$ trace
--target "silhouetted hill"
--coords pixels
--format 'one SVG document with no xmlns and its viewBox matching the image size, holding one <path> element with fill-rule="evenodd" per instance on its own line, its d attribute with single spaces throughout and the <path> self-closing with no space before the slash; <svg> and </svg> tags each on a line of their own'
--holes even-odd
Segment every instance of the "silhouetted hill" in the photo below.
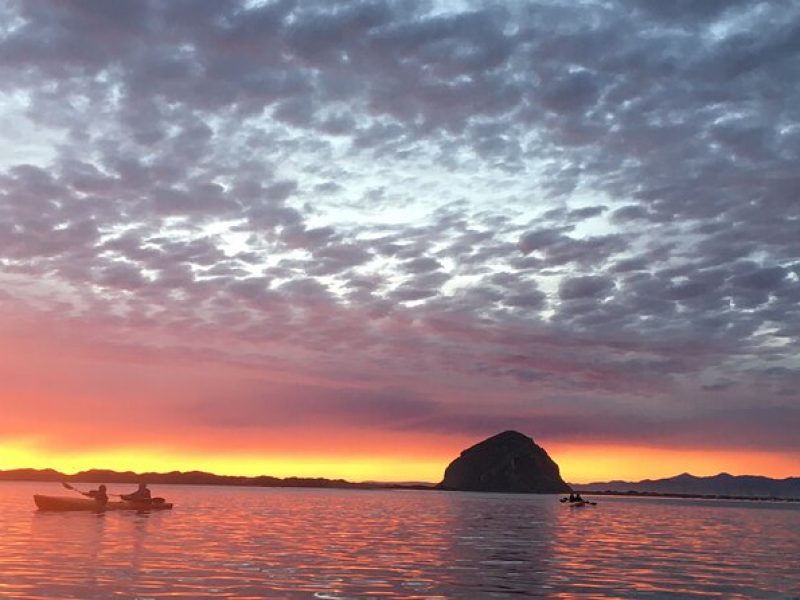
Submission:
<svg viewBox="0 0 800 600">
<path fill-rule="evenodd" d="M 219 485 L 276 487 L 357 488 L 375 489 L 382 487 L 390 487 L 392 484 L 365 484 L 349 482 L 341 479 L 307 478 L 290 477 L 285 479 L 268 476 L 260 476 L 252 477 L 219 475 L 200 471 L 156 473 L 150 472 L 138 474 L 131 471 L 120 472 L 111 470 L 89 470 L 69 475 L 50 469 L 39 470 L 33 469 L 15 469 L 0 472 L 0 480 L 30 481 L 83 482 L 115 484 L 134 483 L 144 480 L 151 484 Z"/>
<path fill-rule="evenodd" d="M 466 450 L 447 468 L 444 481 L 436 486 L 424 483 L 350 482 L 340 479 L 259 476 L 253 477 L 219 475 L 200 471 L 156 473 L 135 473 L 131 471 L 90 470 L 68 475 L 52 469 L 16 469 L 0 471 L 0 481 L 26 481 L 125 484 L 133 484 L 143 480 L 153 484 L 210 485 L 366 489 L 460 489 L 474 491 L 502 491 L 525 492 L 550 490 L 550 493 L 569 492 L 571 488 L 560 478 L 558 467 L 546 453 L 529 438 L 516 432 L 504 432 Z M 685 473 L 671 478 L 635 482 L 615 481 L 575 485 L 575 489 L 584 492 L 602 492 L 676 495 L 800 499 L 800 477 L 775 479 L 759 476 L 735 476 L 725 473 L 710 477 L 698 477 Z M 466 468 L 460 461 L 467 455 Z M 536 458 L 541 462 L 537 467 Z"/>
<path fill-rule="evenodd" d="M 0 471 L 0 480 L 29 481 L 61 481 L 68 477 L 52 469 L 44 469 L 40 470 L 24 468 L 25 469 L 16 469 Z"/>
<path fill-rule="evenodd" d="M 446 469 L 443 480 L 437 488 L 447 490 L 501 492 L 549 493 L 569 493 L 571 490 L 568 484 L 561 478 L 558 466 L 540 446 L 536 445 L 532 439 L 516 431 L 506 431 L 487 439 L 463 451 Z"/>
<path fill-rule="evenodd" d="M 654 480 L 647 479 L 637 482 L 615 481 L 572 485 L 575 489 L 588 492 L 628 492 L 666 494 L 706 495 L 751 497 L 800 498 L 800 476 L 783 479 L 773 479 L 761 476 L 735 476 L 725 473 L 707 477 L 699 477 L 686 473 L 674 477 Z"/>
</svg>

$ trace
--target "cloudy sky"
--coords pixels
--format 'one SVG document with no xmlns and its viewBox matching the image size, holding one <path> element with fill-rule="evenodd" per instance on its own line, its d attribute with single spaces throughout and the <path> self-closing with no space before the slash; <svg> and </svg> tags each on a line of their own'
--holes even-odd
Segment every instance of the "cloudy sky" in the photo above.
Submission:
<svg viewBox="0 0 800 600">
<path fill-rule="evenodd" d="M 572 481 L 726 471 L 800 475 L 800 174 L 800 5 L 792 0 L 767 2 L 625 0 L 500 2 L 381 0 L 360 2 L 32 1 L 0 3 L 0 466 L 203 468 L 228 472 L 435 480 L 458 450 L 502 429 L 517 428 L 545 445 Z"/>
</svg>

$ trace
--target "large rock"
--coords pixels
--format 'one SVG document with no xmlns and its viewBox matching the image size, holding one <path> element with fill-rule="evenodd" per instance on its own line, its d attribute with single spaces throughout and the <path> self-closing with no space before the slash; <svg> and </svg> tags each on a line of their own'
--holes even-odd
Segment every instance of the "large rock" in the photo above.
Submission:
<svg viewBox="0 0 800 600">
<path fill-rule="evenodd" d="M 572 491 L 569 485 L 561 478 L 558 465 L 551 459 L 544 449 L 534 443 L 532 439 L 516 431 L 506 431 L 487 439 L 463 451 L 446 469 L 443 480 L 437 487 L 448 490 L 498 492 L 557 493 L 568 493 Z"/>
</svg>

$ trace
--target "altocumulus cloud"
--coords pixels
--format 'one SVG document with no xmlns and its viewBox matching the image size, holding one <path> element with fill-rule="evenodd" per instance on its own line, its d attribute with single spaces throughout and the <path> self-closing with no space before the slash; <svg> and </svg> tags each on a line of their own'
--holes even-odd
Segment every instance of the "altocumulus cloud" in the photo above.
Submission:
<svg viewBox="0 0 800 600">
<path fill-rule="evenodd" d="M 523 418 L 538 435 L 580 436 L 558 412 L 605 415 L 582 431 L 599 439 L 653 432 L 652 422 L 696 423 L 679 429 L 681 443 L 734 443 L 797 448 L 798 358 L 800 335 L 800 178 L 796 171 L 800 154 L 800 5 L 794 2 L 558 2 L 292 2 L 116 2 L 4 2 L 0 11 L 0 297 L 4 316 L 29 315 L 84 332 L 98 326 L 139 346 L 141 354 L 169 347 L 172 356 L 208 349 L 205 360 L 257 370 L 280 354 L 284 370 L 326 380 L 331 390 L 310 401 L 316 420 L 340 421 L 337 411 L 363 413 L 371 424 L 383 413 L 421 428 L 470 432 Z M 242 399 L 253 422 L 286 406 L 270 402 L 261 382 Z M 200 399 L 204 415 L 213 420 L 214 400 Z M 732 435 L 706 436 L 716 423 Z"/>
</svg>

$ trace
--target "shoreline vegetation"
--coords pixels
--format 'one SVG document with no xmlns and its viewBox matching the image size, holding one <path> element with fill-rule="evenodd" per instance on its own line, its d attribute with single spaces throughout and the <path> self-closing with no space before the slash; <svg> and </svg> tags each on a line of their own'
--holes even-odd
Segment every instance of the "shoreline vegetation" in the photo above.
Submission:
<svg viewBox="0 0 800 600">
<path fill-rule="evenodd" d="M 411 483 L 395 482 L 352 482 L 340 479 L 290 477 L 221 475 L 200 471 L 174 471 L 163 473 L 152 472 L 140 473 L 99 469 L 93 469 L 71 474 L 62 473 L 53 469 L 22 469 L 0 470 L 0 481 L 95 483 L 102 482 L 108 484 L 133 484 L 143 480 L 152 485 L 206 485 L 240 487 L 317 488 L 371 490 L 404 490 L 451 491 L 431 483 L 415 482 Z M 586 496 L 606 496 L 750 501 L 800 503 L 800 497 L 755 496 L 718 494 L 700 494 L 684 493 L 583 489 L 577 484 L 574 491 Z"/>
</svg>

